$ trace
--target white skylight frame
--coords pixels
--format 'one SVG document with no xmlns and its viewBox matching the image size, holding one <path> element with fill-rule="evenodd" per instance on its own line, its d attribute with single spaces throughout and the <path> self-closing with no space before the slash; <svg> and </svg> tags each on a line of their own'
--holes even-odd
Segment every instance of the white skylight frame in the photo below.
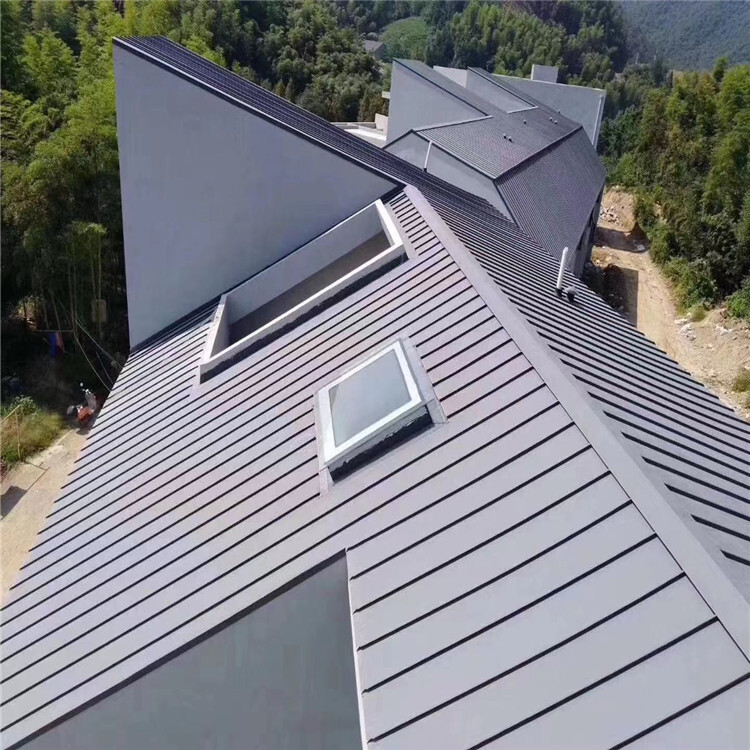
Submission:
<svg viewBox="0 0 750 750">
<path fill-rule="evenodd" d="M 410 422 L 417 412 L 429 413 L 428 402 L 421 390 L 407 354 L 401 341 L 396 340 L 319 390 L 316 396 L 316 404 L 319 423 L 319 439 L 323 466 L 330 471 L 334 471 L 343 464 L 379 442 Z M 409 398 L 407 402 L 362 430 L 340 445 L 335 445 L 330 399 L 330 391 L 335 387 L 392 351 L 396 356 Z"/>
<path fill-rule="evenodd" d="M 238 356 L 244 350 L 288 325 L 311 309 L 382 267 L 387 265 L 401 256 L 408 257 L 410 252 L 396 225 L 380 199 L 378 199 L 302 247 L 293 254 L 304 253 L 307 249 L 336 232 L 344 225 L 357 219 L 369 211 L 376 211 L 383 231 L 390 245 L 386 249 L 272 320 L 230 345 L 226 343 L 230 326 L 229 311 L 232 295 L 256 280 L 256 277 L 222 295 L 214 316 L 204 352 L 199 368 L 201 379 L 209 377 L 214 370 Z M 271 267 L 257 276 L 272 274 L 275 269 Z M 280 260 L 278 267 L 288 261 L 290 257 Z M 279 282 L 272 280 L 272 286 Z"/>
</svg>

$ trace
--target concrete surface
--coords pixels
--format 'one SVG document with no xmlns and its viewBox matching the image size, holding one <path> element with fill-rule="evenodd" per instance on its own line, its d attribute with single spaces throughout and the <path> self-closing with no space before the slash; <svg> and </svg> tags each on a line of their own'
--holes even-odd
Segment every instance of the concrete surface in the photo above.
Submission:
<svg viewBox="0 0 750 750">
<path fill-rule="evenodd" d="M 86 439 L 86 430 L 70 429 L 59 438 L 53 445 L 10 470 L 2 481 L 0 532 L 0 575 L 2 583 L 2 594 L 0 601 L 5 601 L 9 589 L 14 582 L 40 530 Z"/>
</svg>

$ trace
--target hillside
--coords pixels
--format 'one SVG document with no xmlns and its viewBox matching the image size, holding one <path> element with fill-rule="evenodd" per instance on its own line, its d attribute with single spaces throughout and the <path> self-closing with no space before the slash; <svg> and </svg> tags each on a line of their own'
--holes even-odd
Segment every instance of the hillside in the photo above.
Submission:
<svg viewBox="0 0 750 750">
<path fill-rule="evenodd" d="M 681 70 L 711 70 L 719 57 L 727 56 L 732 64 L 750 62 L 750 3 L 742 0 L 698 0 L 694 2 L 685 2 L 681 0 L 642 0 L 638 2 L 621 2 L 628 28 L 629 44 L 632 59 L 638 53 L 641 62 L 651 60 L 657 53 L 670 68 Z"/>
</svg>

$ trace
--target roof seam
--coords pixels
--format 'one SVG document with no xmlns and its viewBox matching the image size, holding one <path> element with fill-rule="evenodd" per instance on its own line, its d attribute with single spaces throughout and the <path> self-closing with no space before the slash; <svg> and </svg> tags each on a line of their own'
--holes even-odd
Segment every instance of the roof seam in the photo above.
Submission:
<svg viewBox="0 0 750 750">
<path fill-rule="evenodd" d="M 708 550 L 702 546 L 673 509 L 656 483 L 663 486 L 661 481 L 651 477 L 642 458 L 629 449 L 623 437 L 612 432 L 601 409 L 588 399 L 573 377 L 499 287 L 416 188 L 407 185 L 405 191 L 428 221 L 438 237 L 528 360 L 542 378 L 616 480 L 654 530 L 745 656 L 750 658 L 750 607 Z M 553 279 L 550 279 L 550 294 L 553 295 Z"/>
</svg>

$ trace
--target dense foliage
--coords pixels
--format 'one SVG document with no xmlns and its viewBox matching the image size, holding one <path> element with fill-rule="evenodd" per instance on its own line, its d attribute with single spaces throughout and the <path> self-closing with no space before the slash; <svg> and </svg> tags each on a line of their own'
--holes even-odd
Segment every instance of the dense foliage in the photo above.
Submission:
<svg viewBox="0 0 750 750">
<path fill-rule="evenodd" d="M 732 293 L 729 309 L 733 314 L 745 316 L 750 313 L 750 147 L 750 65 L 728 68 L 725 60 L 720 60 L 713 73 L 691 73 L 677 76 L 670 86 L 640 88 L 641 107 L 638 101 L 603 125 L 600 146 L 608 163 L 610 179 L 638 192 L 637 219 L 652 240 L 652 256 L 675 282 L 684 305 L 713 303 Z"/>
<path fill-rule="evenodd" d="M 127 351 L 127 331 L 112 50 L 112 36 L 162 34 L 330 120 L 371 119 L 383 105 L 381 69 L 376 60 L 366 52 L 355 30 L 338 25 L 336 5 L 312 2 L 240 2 L 236 0 L 158 0 L 82 2 L 59 0 L 44 2 L 2 0 L 2 96 L 0 104 L 2 135 L 2 297 L 5 314 L 24 299 L 39 328 L 72 331 L 77 345 L 104 376 L 109 366 L 91 337 L 110 351 Z M 106 321 L 98 316 L 100 298 L 107 304 Z"/>
<path fill-rule="evenodd" d="M 423 59 L 430 64 L 482 67 L 494 71 L 527 76 L 533 63 L 559 65 L 561 80 L 607 88 L 607 118 L 602 127 L 601 148 L 612 177 L 640 191 L 641 218 L 654 238 L 655 253 L 681 285 L 687 299 L 715 300 L 738 289 L 749 271 L 750 209 L 748 205 L 748 69 L 720 66 L 714 76 L 688 74 L 674 82 L 660 61 L 622 69 L 630 54 L 620 5 L 599 0 L 551 3 L 528 0 L 507 3 L 362 0 L 241 2 L 237 0 L 48 0 L 2 0 L 2 71 L 2 298 L 5 312 L 23 301 L 41 328 L 72 331 L 77 345 L 104 377 L 109 365 L 100 348 L 123 353 L 128 346 L 111 38 L 120 35 L 163 35 L 330 120 L 371 119 L 382 108 L 383 68 L 362 46 L 362 35 L 382 35 L 389 55 Z M 731 302 L 738 312 L 750 308 L 748 287 Z M 106 320 L 98 314 L 100 298 L 106 302 Z"/>
<path fill-rule="evenodd" d="M 750 63 L 750 3 L 733 0 L 701 0 L 690 2 L 683 0 L 650 0 L 646 2 L 623 1 L 622 5 L 627 24 L 629 44 L 632 59 L 639 58 L 644 62 L 652 59 L 657 52 L 671 68 L 679 70 L 701 70 L 710 71 L 718 57 L 726 56 L 732 64 Z"/>
</svg>

